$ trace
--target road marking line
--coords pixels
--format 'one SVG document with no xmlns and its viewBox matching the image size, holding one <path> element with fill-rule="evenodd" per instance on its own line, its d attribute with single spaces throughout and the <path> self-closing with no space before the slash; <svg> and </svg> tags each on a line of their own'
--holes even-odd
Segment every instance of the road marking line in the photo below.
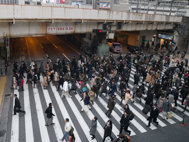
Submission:
<svg viewBox="0 0 189 142">
<path fill-rule="evenodd" d="M 11 142 L 19 142 L 19 114 L 15 115 L 12 115 L 12 121 L 11 136 Z M 18 99 L 19 97 L 19 93 L 17 89 L 14 89 L 14 94 L 17 94 Z M 12 96 L 13 98 L 13 112 L 14 114 L 14 110 L 15 100 L 14 95 Z"/>
<path fill-rule="evenodd" d="M 57 48 L 58 48 L 54 43 L 52 44 Z"/>
<path fill-rule="evenodd" d="M 64 118 L 64 119 L 69 118 L 70 118 L 70 123 L 75 130 L 77 130 L 75 126 L 74 125 L 74 124 L 71 119 L 71 117 L 70 117 L 64 104 L 62 101 L 62 100 L 59 94 L 56 90 L 56 87 L 54 86 L 52 86 L 51 82 L 50 85 L 52 89 L 54 96 L 57 102 L 61 112 Z M 77 142 L 82 142 L 80 138 L 78 133 L 76 132 L 78 131 L 74 131 L 75 136 L 77 140 Z M 69 101 L 68 102 L 69 104 Z"/>
<path fill-rule="evenodd" d="M 34 141 L 33 128 L 32 122 L 31 111 L 30 102 L 29 95 L 28 86 L 25 82 L 27 81 L 25 77 L 24 79 L 24 90 L 25 88 L 24 95 L 24 108 L 26 112 L 25 117 L 25 128 L 26 142 L 32 142 Z M 25 74 L 26 76 L 26 73 Z"/>
<path fill-rule="evenodd" d="M 55 125 L 53 125 L 53 126 L 57 140 L 58 141 L 62 136 L 63 132 L 61 128 L 60 123 L 58 120 L 56 112 L 53 106 L 52 108 L 52 112 L 54 113 L 55 117 L 53 117 L 53 122 L 54 120 Z M 52 103 L 52 101 L 49 94 L 48 90 L 43 89 L 42 83 L 41 85 L 44 96 L 46 104 L 47 105 L 50 103 Z M 43 83 L 43 77 L 41 76 L 42 79 L 41 80 Z"/>
<path fill-rule="evenodd" d="M 70 60 L 64 53 L 62 53 L 64 57 L 65 56 L 67 59 L 67 60 L 71 61 Z"/>
<path fill-rule="evenodd" d="M 34 88 L 33 89 L 34 99 L 35 101 L 37 116 L 39 124 L 40 133 L 42 142 L 50 142 L 49 136 L 48 134 L 47 127 L 45 125 L 44 111 L 42 107 L 41 101 L 39 95 L 40 97 L 38 89 Z"/>
<path fill-rule="evenodd" d="M 57 37 L 55 36 L 53 36 L 63 43 L 73 50 L 80 55 L 80 53 L 70 46 Z"/>
<path fill-rule="evenodd" d="M 40 45 L 42 48 L 44 47 L 40 44 Z"/>
</svg>

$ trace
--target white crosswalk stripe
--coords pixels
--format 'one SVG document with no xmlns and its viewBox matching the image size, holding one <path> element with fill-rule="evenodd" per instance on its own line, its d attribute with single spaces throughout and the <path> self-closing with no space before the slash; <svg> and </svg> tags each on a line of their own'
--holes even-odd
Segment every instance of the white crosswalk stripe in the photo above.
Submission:
<svg viewBox="0 0 189 142">
<path fill-rule="evenodd" d="M 19 142 L 19 115 L 17 114 L 18 115 L 13 115 L 12 120 L 11 137 L 11 142 Z M 19 98 L 19 94 L 18 90 L 14 90 L 13 99 L 13 109 L 12 109 L 14 112 L 14 107 L 15 103 L 14 94 L 17 94 L 18 99 Z M 13 111 L 12 115 L 14 113 Z"/>
<path fill-rule="evenodd" d="M 26 142 L 33 142 L 34 140 L 33 129 L 31 114 L 30 102 L 29 98 L 29 94 L 28 85 L 25 83 L 24 84 L 24 90 L 25 88 L 24 95 L 24 106 L 25 110 L 27 113 L 25 115 L 25 126 L 26 138 L 28 137 L 31 139 L 26 139 Z M 24 79 L 24 83 L 25 81 L 26 83 L 26 79 Z"/>
<path fill-rule="evenodd" d="M 107 103 L 109 96 L 104 97 L 99 97 L 96 103 L 94 99 L 94 105 L 92 105 L 92 110 L 88 110 L 86 106 L 84 113 L 87 115 L 83 115 L 80 113 L 83 103 L 79 94 L 80 92 L 77 90 L 78 93 L 73 98 L 68 98 L 67 96 L 62 100 L 58 91 L 56 91 L 56 87 L 50 83 L 47 90 L 44 90 L 42 86 L 38 84 L 38 88 L 33 88 L 34 103 L 36 110 L 36 117 L 39 124 L 39 130 L 40 138 L 42 142 L 50 142 L 52 138 L 50 137 L 48 127 L 45 126 L 46 113 L 44 115 L 44 102 L 48 107 L 48 103 L 53 102 L 57 103 L 59 108 L 53 107 L 53 113 L 56 115 L 53 120 L 55 123 L 52 128 L 55 137 L 53 139 L 58 142 L 62 137 L 64 133 L 64 128 L 61 128 L 61 122 L 58 116 L 63 116 L 62 120 L 63 122 L 65 118 L 69 118 L 71 124 L 74 128 L 74 133 L 77 142 L 82 142 L 84 137 L 80 136 L 81 132 L 85 137 L 86 141 L 96 142 L 101 140 L 104 136 L 104 132 L 103 123 L 105 124 L 109 119 L 105 114 L 104 110 L 108 110 Z M 128 129 L 131 131 L 131 137 L 136 135 L 139 133 L 146 133 L 149 131 L 159 129 L 152 123 L 148 129 L 144 126 L 148 124 L 147 118 L 150 114 L 149 113 L 146 115 L 141 112 L 144 107 L 145 103 L 144 97 L 148 96 L 145 93 L 141 99 L 141 103 L 138 103 L 139 98 L 134 104 L 129 104 L 130 109 L 134 113 L 135 117 L 130 122 L 131 124 Z M 33 126 L 32 113 L 29 93 L 28 86 L 32 84 L 24 84 L 25 91 L 23 92 L 24 104 L 22 109 L 26 110 L 25 120 L 24 124 L 25 132 L 21 132 L 26 136 L 26 142 L 34 142 L 34 134 L 35 130 Z M 119 88 L 121 78 L 119 76 L 119 80 L 117 84 L 118 92 L 114 94 L 116 95 L 116 103 L 115 108 L 112 112 L 111 116 L 114 120 L 115 124 L 113 124 L 112 130 L 112 134 L 116 137 L 119 133 L 120 124 L 118 125 L 122 115 L 124 111 L 123 107 L 117 103 L 121 101 L 120 94 L 121 92 Z M 167 127 L 172 124 L 182 121 L 182 116 L 172 109 L 172 119 L 160 120 L 164 117 L 160 111 L 157 121 L 159 122 L 159 127 Z M 11 135 L 10 142 L 19 142 L 19 131 L 20 127 L 23 127 L 19 123 L 19 115 L 15 115 L 17 116 L 12 116 Z M 92 120 L 97 112 L 103 122 L 98 122 L 97 123 L 98 139 L 91 140 L 91 137 L 89 133 L 90 126 L 85 119 Z M 132 95 L 132 91 L 134 80 L 134 75 L 136 71 L 135 67 L 132 66 L 128 84 L 130 88 L 129 89 Z M 180 112 L 184 110 L 181 104 L 181 97 L 178 100 L 178 106 L 174 108 Z M 20 93 L 15 89 L 13 93 L 18 95 L 18 99 Z M 111 80 L 107 77 L 104 77 L 105 80 L 109 82 Z M 183 113 L 187 116 L 189 116 L 188 110 Z M 90 89 L 89 81 L 87 81 L 87 88 Z M 148 84 L 144 83 L 145 85 L 145 89 L 148 90 Z M 41 87 L 43 93 L 39 95 L 40 89 Z M 142 84 L 142 78 L 141 76 L 139 84 Z M 44 94 L 44 99 L 45 100 L 41 100 L 43 97 L 39 96 Z M 79 84 L 76 82 L 77 88 L 79 88 Z M 14 97 L 13 99 L 13 110 L 14 108 Z M 75 117 L 74 121 L 72 121 L 72 117 Z M 71 88 L 71 84 L 69 84 L 69 88 Z M 124 99 L 122 104 L 125 104 Z M 52 94 L 48 91 L 51 90 Z M 80 124 L 76 124 L 77 121 Z M 109 90 L 109 87 L 106 88 Z M 43 81 L 43 79 L 40 80 Z M 69 112 L 68 108 L 69 106 Z"/>
</svg>

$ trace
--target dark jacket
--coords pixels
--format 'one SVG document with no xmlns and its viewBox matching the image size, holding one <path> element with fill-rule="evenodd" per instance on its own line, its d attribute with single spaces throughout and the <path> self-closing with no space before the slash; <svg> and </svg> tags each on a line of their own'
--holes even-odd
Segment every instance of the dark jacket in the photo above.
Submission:
<svg viewBox="0 0 189 142">
<path fill-rule="evenodd" d="M 104 136 L 106 139 L 107 136 L 111 136 L 112 130 L 112 126 L 108 125 L 107 124 L 104 128 L 105 132 L 104 130 Z"/>
<path fill-rule="evenodd" d="M 47 118 L 52 118 L 52 116 L 56 116 L 52 113 L 52 107 L 48 107 L 45 112 L 47 114 Z"/>
<path fill-rule="evenodd" d="M 107 93 L 107 90 L 108 82 L 107 84 L 105 83 L 104 83 L 101 90 L 101 93 Z"/>
<path fill-rule="evenodd" d="M 115 104 L 114 100 L 110 97 L 108 101 L 108 106 L 106 106 L 110 109 L 108 110 L 113 110 L 115 105 Z"/>
<path fill-rule="evenodd" d="M 89 105 L 90 103 L 90 98 L 87 94 L 84 100 L 84 104 L 86 105 Z"/>
<path fill-rule="evenodd" d="M 182 97 L 186 98 L 186 97 L 189 93 L 189 89 L 185 88 L 184 87 L 181 91 L 181 93 Z"/>
<path fill-rule="evenodd" d="M 117 88 L 115 84 L 114 83 L 111 87 L 111 91 L 113 92 L 117 92 Z"/>
<path fill-rule="evenodd" d="M 129 126 L 129 115 L 126 116 L 126 118 L 124 114 L 123 114 L 120 121 L 121 126 L 125 127 L 125 128 Z"/>
<path fill-rule="evenodd" d="M 172 94 L 174 95 L 174 100 L 178 100 L 178 90 L 177 89 L 173 89 L 171 93 Z"/>
<path fill-rule="evenodd" d="M 153 94 L 150 92 L 147 93 L 146 104 L 150 104 L 150 102 L 153 103 Z"/>
<path fill-rule="evenodd" d="M 156 107 L 155 111 L 154 108 L 152 108 L 150 114 L 150 118 L 157 119 L 159 112 L 159 111 Z"/>
<path fill-rule="evenodd" d="M 140 80 L 139 77 L 138 73 L 137 75 L 136 73 L 134 76 L 134 81 L 137 82 Z"/>
<path fill-rule="evenodd" d="M 13 107 L 17 108 L 21 108 L 19 99 L 17 98 L 15 98 L 15 106 Z"/>
</svg>

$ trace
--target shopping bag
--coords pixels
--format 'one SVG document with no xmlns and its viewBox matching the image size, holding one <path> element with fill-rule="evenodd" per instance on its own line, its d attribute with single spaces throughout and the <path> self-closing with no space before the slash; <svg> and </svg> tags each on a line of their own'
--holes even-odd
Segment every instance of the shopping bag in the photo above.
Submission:
<svg viewBox="0 0 189 142">
<path fill-rule="evenodd" d="M 168 112 L 168 116 L 167 117 L 168 119 L 172 118 L 172 113 L 170 112 Z"/>
</svg>

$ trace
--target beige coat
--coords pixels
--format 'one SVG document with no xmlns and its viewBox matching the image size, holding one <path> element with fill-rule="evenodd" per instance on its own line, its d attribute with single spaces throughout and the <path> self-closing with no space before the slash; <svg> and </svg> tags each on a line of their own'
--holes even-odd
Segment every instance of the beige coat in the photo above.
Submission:
<svg viewBox="0 0 189 142">
<path fill-rule="evenodd" d="M 45 69 L 47 71 L 49 71 L 50 67 L 49 69 L 49 64 L 46 64 Z"/>
<path fill-rule="evenodd" d="M 149 82 L 147 83 L 151 82 L 152 75 L 148 74 L 146 80 L 146 82 Z"/>
<path fill-rule="evenodd" d="M 156 74 L 156 78 L 160 78 L 160 73 L 157 72 Z"/>
<path fill-rule="evenodd" d="M 94 99 L 95 94 L 91 89 L 89 92 L 90 101 L 93 101 Z"/>
<path fill-rule="evenodd" d="M 57 72 L 55 72 L 54 81 L 59 81 L 59 76 Z"/>
<path fill-rule="evenodd" d="M 127 104 L 127 103 L 132 97 L 129 93 L 125 93 L 125 104 Z"/>
<path fill-rule="evenodd" d="M 95 83 L 95 78 L 92 78 L 91 81 L 90 86 L 92 89 Z"/>
<path fill-rule="evenodd" d="M 47 78 L 48 77 L 44 76 L 43 83 L 43 87 L 47 87 L 48 85 Z"/>
<path fill-rule="evenodd" d="M 16 77 L 13 77 L 13 88 L 16 89 L 17 88 L 17 84 Z"/>
</svg>

